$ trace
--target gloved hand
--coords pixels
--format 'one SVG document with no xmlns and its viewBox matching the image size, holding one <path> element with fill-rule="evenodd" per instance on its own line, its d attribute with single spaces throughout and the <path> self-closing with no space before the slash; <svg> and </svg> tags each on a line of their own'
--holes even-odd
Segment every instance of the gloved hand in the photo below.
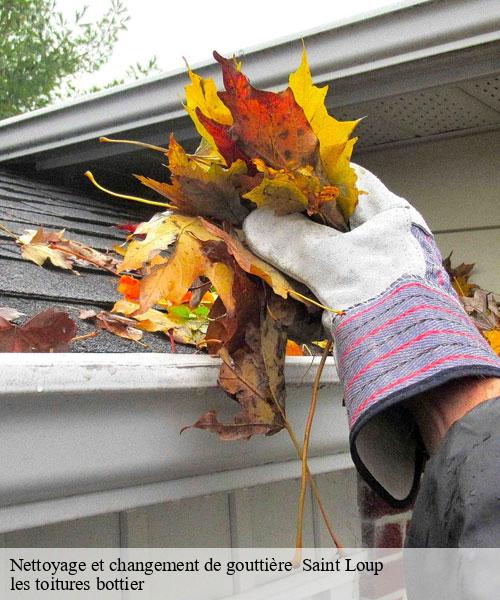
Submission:
<svg viewBox="0 0 500 600">
<path fill-rule="evenodd" d="M 475 375 L 500 376 L 500 362 L 464 311 L 451 285 L 432 235 L 422 216 L 405 200 L 389 191 L 376 177 L 364 168 L 354 165 L 358 178 L 358 188 L 364 192 L 350 221 L 351 232 L 342 233 L 297 214 L 279 217 L 268 209 L 256 209 L 245 219 L 243 227 L 247 242 L 254 253 L 295 279 L 304 283 L 325 306 L 346 311 L 343 316 L 335 316 L 325 311 L 323 322 L 334 338 L 337 367 L 342 384 L 349 419 L 351 452 L 357 468 L 375 490 L 394 506 L 406 506 L 416 491 L 424 460 L 424 454 L 416 426 L 401 402 L 417 394 L 427 392 L 452 379 Z"/>
</svg>

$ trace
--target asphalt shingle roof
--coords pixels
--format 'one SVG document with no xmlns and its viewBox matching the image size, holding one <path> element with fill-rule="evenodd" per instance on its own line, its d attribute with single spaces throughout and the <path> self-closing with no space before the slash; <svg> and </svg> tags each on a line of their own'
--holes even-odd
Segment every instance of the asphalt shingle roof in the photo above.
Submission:
<svg viewBox="0 0 500 600">
<path fill-rule="evenodd" d="M 124 240 L 125 234 L 116 228 L 116 224 L 142 221 L 150 217 L 153 212 L 140 205 L 128 204 L 104 197 L 100 199 L 88 197 L 73 190 L 20 176 L 10 172 L 0 171 L 0 222 L 13 232 L 20 235 L 25 229 L 36 229 L 41 226 L 49 230 L 66 229 L 66 237 L 103 251 Z M 40 267 L 21 258 L 19 249 L 5 233 L 0 230 L 0 306 L 10 306 L 30 317 L 47 308 L 54 308 L 67 311 L 78 324 L 78 336 L 94 331 L 95 327 L 91 321 L 82 321 L 77 317 L 81 309 L 109 310 L 120 296 L 116 291 L 116 281 L 111 274 L 92 268 L 78 268 L 80 276 L 52 267 Z M 74 343 L 71 351 L 90 352 L 170 352 L 169 339 L 163 334 L 144 333 L 143 341 L 147 347 L 101 330 L 96 337 Z M 193 352 L 194 348 L 178 345 L 177 352 Z"/>
</svg>

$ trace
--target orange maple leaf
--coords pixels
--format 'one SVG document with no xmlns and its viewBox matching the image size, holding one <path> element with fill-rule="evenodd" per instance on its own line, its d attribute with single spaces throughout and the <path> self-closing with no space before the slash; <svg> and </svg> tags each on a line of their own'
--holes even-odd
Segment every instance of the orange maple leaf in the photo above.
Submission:
<svg viewBox="0 0 500 600">
<path fill-rule="evenodd" d="M 234 123 L 230 126 L 221 124 L 207 117 L 198 109 L 197 116 L 213 137 L 221 153 L 229 164 L 237 158 L 262 158 L 270 167 L 293 169 L 315 164 L 317 160 L 318 140 L 305 116 L 303 109 L 298 105 L 290 88 L 278 93 L 259 90 L 253 87 L 246 76 L 238 70 L 234 62 L 214 52 L 215 59 L 221 64 L 226 91 L 219 92 L 219 97 L 231 112 Z"/>
</svg>

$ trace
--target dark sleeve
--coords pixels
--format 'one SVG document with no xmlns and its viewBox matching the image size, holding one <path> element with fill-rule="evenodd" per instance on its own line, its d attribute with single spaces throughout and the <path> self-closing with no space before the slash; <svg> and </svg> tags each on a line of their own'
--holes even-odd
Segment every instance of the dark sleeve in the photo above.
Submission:
<svg viewBox="0 0 500 600">
<path fill-rule="evenodd" d="M 406 542 L 405 565 L 408 600 L 442 600 L 446 598 L 457 600 L 488 600 L 499 597 L 500 579 L 498 560 L 500 544 L 500 397 L 478 405 L 450 428 L 437 453 L 428 462 L 417 498 L 410 528 Z"/>
<path fill-rule="evenodd" d="M 427 464 L 415 505 L 412 521 L 406 543 L 407 547 L 500 547 L 500 397 L 482 403 L 469 412 L 451 427 L 437 452 Z"/>
<path fill-rule="evenodd" d="M 491 423 L 483 423 L 483 433 L 477 437 L 475 444 L 470 447 L 468 455 L 464 460 L 458 474 L 459 478 L 458 482 L 461 513 L 456 514 L 455 525 L 457 529 L 457 546 L 464 548 L 500 548 L 500 419 L 498 418 Z M 497 417 L 500 413 L 500 399 L 495 400 L 495 412 L 492 405 L 483 417 Z"/>
</svg>

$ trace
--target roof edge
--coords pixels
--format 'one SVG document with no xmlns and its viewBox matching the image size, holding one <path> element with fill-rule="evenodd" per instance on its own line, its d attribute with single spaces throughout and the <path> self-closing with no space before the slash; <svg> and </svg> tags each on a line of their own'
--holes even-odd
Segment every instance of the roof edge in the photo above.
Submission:
<svg viewBox="0 0 500 600">
<path fill-rule="evenodd" d="M 368 74 L 377 70 L 424 58 L 500 41 L 500 5 L 497 0 L 432 0 L 428 2 L 397 5 L 396 10 L 372 15 L 361 20 L 349 21 L 329 29 L 314 30 L 303 35 L 315 81 L 321 83 Z M 77 100 L 64 105 L 40 110 L 0 122 L 0 162 L 24 158 L 68 145 L 77 144 L 106 135 L 159 123 L 174 122 L 185 116 L 182 105 L 187 77 L 186 71 L 179 71 Z M 294 37 L 243 52 L 246 72 L 258 88 L 274 89 L 286 85 L 290 71 L 299 63 L 301 50 L 300 37 Z M 201 76 L 219 79 L 218 65 L 209 62 L 196 70 Z"/>
</svg>

